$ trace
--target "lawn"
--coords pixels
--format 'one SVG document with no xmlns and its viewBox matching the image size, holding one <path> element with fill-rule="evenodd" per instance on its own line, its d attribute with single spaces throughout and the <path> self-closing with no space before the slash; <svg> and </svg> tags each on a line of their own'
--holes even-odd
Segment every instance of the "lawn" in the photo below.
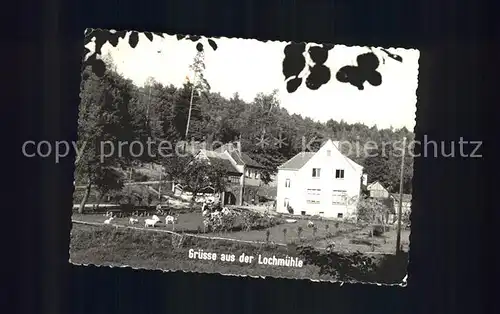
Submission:
<svg viewBox="0 0 500 314">
<path fill-rule="evenodd" d="M 302 227 L 302 232 L 300 236 L 300 242 L 318 248 L 325 248 L 334 241 L 336 250 L 350 252 L 358 251 L 364 253 L 372 251 L 372 243 L 375 244 L 373 248 L 375 252 L 394 254 L 396 246 L 396 231 L 392 230 L 385 232 L 382 236 L 371 238 L 369 234 L 369 228 L 346 223 L 339 222 L 337 226 L 335 222 L 329 221 L 322 221 L 316 220 L 315 224 L 317 228 L 316 234 L 313 234 L 313 228 L 307 227 L 308 219 L 297 219 L 296 223 L 285 223 L 269 228 L 269 241 L 278 244 L 284 244 L 299 241 L 298 230 L 298 226 Z M 199 233 L 199 230 L 203 230 L 203 220 L 200 211 L 180 213 L 174 230 L 172 225 L 165 225 L 163 216 L 161 222 L 157 225 L 156 229 L 173 230 L 176 232 Z M 249 241 L 266 242 L 266 229 L 261 230 L 257 230 L 214 233 L 205 233 L 202 235 Z M 107 218 L 102 214 L 78 214 L 74 213 L 72 219 L 78 221 L 101 223 Z M 410 231 L 404 230 L 402 233 L 402 243 L 405 251 L 408 251 L 409 235 Z M 112 224 L 123 225 L 128 225 L 128 218 L 115 218 Z M 144 218 L 141 217 L 136 227 L 144 227 Z M 284 228 L 287 230 L 286 237 L 283 232 Z"/>
</svg>

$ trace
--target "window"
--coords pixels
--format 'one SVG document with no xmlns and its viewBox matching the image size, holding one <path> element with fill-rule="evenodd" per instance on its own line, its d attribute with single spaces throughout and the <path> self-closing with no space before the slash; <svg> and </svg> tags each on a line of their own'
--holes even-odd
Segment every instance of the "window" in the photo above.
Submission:
<svg viewBox="0 0 500 314">
<path fill-rule="evenodd" d="M 338 179 L 344 179 L 344 170 L 342 169 L 337 169 L 335 172 L 335 178 Z"/>
<path fill-rule="evenodd" d="M 321 193 L 321 189 L 307 189 L 307 195 L 312 196 L 319 196 Z"/>
<path fill-rule="evenodd" d="M 286 179 L 285 182 L 285 187 L 289 188 L 290 186 L 290 179 Z"/>
<path fill-rule="evenodd" d="M 340 190 L 333 190 L 332 193 L 332 205 L 346 205 L 347 199 L 346 191 Z"/>
<path fill-rule="evenodd" d="M 319 212 L 319 215 L 322 216 L 324 215 L 324 212 Z"/>
<path fill-rule="evenodd" d="M 306 202 L 308 204 L 320 204 L 320 200 L 319 200 L 321 193 L 321 189 L 307 189 Z"/>
<path fill-rule="evenodd" d="M 331 150 L 327 150 L 326 153 L 327 156 L 331 156 Z"/>
<path fill-rule="evenodd" d="M 320 170 L 322 169 L 318 168 L 313 168 L 312 171 L 312 177 L 315 178 L 319 178 L 320 176 Z"/>
<path fill-rule="evenodd" d="M 318 200 L 313 200 L 310 199 L 306 200 L 306 203 L 309 204 L 320 204 L 320 201 Z"/>
<path fill-rule="evenodd" d="M 342 219 L 343 217 L 343 213 L 338 213 L 337 218 L 338 218 Z"/>
<path fill-rule="evenodd" d="M 286 198 L 284 200 L 284 207 L 287 208 L 288 208 L 289 204 L 289 200 L 290 199 Z"/>
<path fill-rule="evenodd" d="M 306 211 L 301 211 L 301 215 L 306 215 Z"/>
</svg>

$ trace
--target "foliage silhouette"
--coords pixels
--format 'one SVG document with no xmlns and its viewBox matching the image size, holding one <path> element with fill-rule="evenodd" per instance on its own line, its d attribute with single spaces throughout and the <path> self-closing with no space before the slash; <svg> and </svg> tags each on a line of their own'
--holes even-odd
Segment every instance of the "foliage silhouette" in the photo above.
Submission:
<svg viewBox="0 0 500 314">
<path fill-rule="evenodd" d="M 113 31 L 101 29 L 86 29 L 84 41 L 84 46 L 88 45 L 94 38 L 95 47 L 94 51 L 91 55 L 87 57 L 91 50 L 87 48 L 84 49 L 83 62 L 83 69 L 90 66 L 94 74 L 99 77 L 103 77 L 106 71 L 106 65 L 102 60 L 97 58 L 97 57 L 102 55 L 102 48 L 104 44 L 109 43 L 114 47 L 118 46 L 119 39 L 124 39 L 128 31 Z M 201 52 L 204 48 L 202 41 L 201 43 L 202 37 L 197 35 L 175 35 L 178 40 L 188 39 L 196 43 L 196 49 Z M 136 31 L 131 31 L 129 36 L 128 43 L 131 48 L 136 48 L 139 42 L 139 33 Z M 143 34 L 152 42 L 156 36 L 164 38 L 164 34 L 156 32 L 144 32 Z M 214 51 L 217 49 L 217 43 L 212 39 L 207 39 L 208 43 Z"/>
<path fill-rule="evenodd" d="M 378 258 L 358 252 L 349 253 L 343 252 L 321 252 L 310 246 L 299 246 L 297 250 L 304 260 L 305 264 L 314 265 L 320 268 L 320 274 L 331 275 L 342 281 L 360 281 L 386 283 L 395 283 L 402 279 L 406 273 L 406 268 L 408 261 L 408 253 L 404 252 L 394 255 L 386 255 Z"/>
<path fill-rule="evenodd" d="M 331 44 L 315 45 L 310 47 L 307 51 L 311 60 L 313 65 L 306 64 L 305 51 L 306 47 L 306 43 L 296 43 L 292 42 L 287 45 L 284 50 L 285 57 L 282 63 L 282 70 L 287 86 L 287 91 L 290 93 L 296 92 L 303 82 L 303 77 L 299 77 L 307 65 L 308 73 L 305 79 L 307 89 L 316 90 L 330 81 L 331 77 L 330 69 L 324 65 L 328 58 L 328 52 L 335 46 Z M 339 69 L 335 76 L 338 81 L 342 83 L 349 83 L 360 90 L 364 89 L 363 83 L 367 81 L 374 86 L 378 86 L 382 84 L 382 75 L 376 70 L 381 62 L 370 47 L 370 52 L 361 54 L 357 58 L 358 66 L 353 66 L 347 65 Z M 403 60 L 401 56 L 391 53 L 385 49 L 381 48 L 380 51 L 395 61 L 402 62 Z M 382 61 L 385 65 L 385 59 L 383 56 Z"/>
<path fill-rule="evenodd" d="M 297 91 L 304 81 L 304 77 L 298 77 L 307 65 L 309 73 L 305 79 L 305 84 L 309 90 L 316 90 L 330 81 L 332 75 L 330 69 L 324 65 L 328 58 L 328 52 L 335 46 L 332 44 L 326 44 L 310 46 L 307 52 L 311 60 L 315 64 L 311 65 L 306 64 L 305 51 L 306 47 L 306 43 L 292 43 L 287 44 L 284 50 L 285 57 L 282 63 L 282 71 L 285 78 L 287 91 L 290 93 Z M 357 61 L 359 66 L 353 66 L 347 65 L 339 69 L 335 76 L 338 81 L 344 83 L 349 83 L 361 90 L 365 89 L 363 85 L 365 81 L 374 86 L 378 86 L 382 84 L 382 76 L 377 70 L 380 63 L 372 48 L 370 48 L 371 52 L 365 53 L 358 56 Z M 93 54 L 85 58 L 90 51 L 87 47 L 84 50 L 84 60 L 83 64 L 84 68 L 90 66 L 95 74 L 99 77 L 103 77 L 106 70 L 106 64 L 101 60 L 96 57 L 102 54 L 101 50 L 104 44 L 108 42 L 114 47 L 116 47 L 120 38 L 124 39 L 126 35 L 127 31 L 111 31 L 99 29 L 86 29 L 85 34 L 84 46 L 88 45 L 94 39 L 95 45 L 95 49 Z M 178 40 L 186 39 L 196 43 L 196 49 L 200 52 L 204 50 L 204 46 L 202 42 L 202 36 L 196 35 L 179 35 L 175 35 Z M 135 48 L 139 42 L 139 33 L 136 31 L 131 31 L 128 41 L 130 47 Z M 391 53 L 385 49 L 379 48 L 383 53 L 392 59 L 402 63 L 403 60 L 401 56 Z M 153 32 L 144 32 L 143 34 L 152 42 L 155 36 L 164 38 L 163 33 Z M 207 39 L 208 44 L 214 51 L 218 48 L 216 42 L 212 39 Z M 381 57 L 384 64 L 385 58 Z"/>
</svg>

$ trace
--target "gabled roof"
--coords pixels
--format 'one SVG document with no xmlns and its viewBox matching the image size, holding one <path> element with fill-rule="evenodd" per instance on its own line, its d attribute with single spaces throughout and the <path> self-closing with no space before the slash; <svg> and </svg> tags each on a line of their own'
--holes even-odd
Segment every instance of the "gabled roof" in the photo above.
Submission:
<svg viewBox="0 0 500 314">
<path fill-rule="evenodd" d="M 298 170 L 302 168 L 317 152 L 301 152 L 296 155 L 282 165 L 278 167 L 278 169 L 289 170 Z M 346 156 L 340 152 L 340 141 L 325 140 L 321 145 L 320 149 L 318 151 L 322 149 L 325 144 L 331 141 L 334 146 L 339 152 L 350 166 L 357 171 L 361 171 L 364 167 L 356 163 Z"/>
<path fill-rule="evenodd" d="M 373 182 L 369 184 L 368 183 L 367 189 L 370 190 L 377 184 L 379 184 L 385 191 L 386 189 L 379 181 L 375 181 Z"/>
<path fill-rule="evenodd" d="M 289 160 L 280 166 L 279 165 L 278 169 L 289 170 L 298 170 L 302 168 L 316 153 L 314 152 L 300 152 Z"/>
<path fill-rule="evenodd" d="M 265 168 L 263 165 L 254 160 L 245 153 L 241 152 L 242 153 L 239 153 L 240 158 L 242 159 L 245 164 L 245 165 L 253 167 L 261 168 Z"/>
<path fill-rule="evenodd" d="M 240 166 L 244 165 L 252 167 L 262 168 L 266 168 L 263 165 L 254 160 L 244 152 L 239 152 L 237 148 L 232 143 L 228 143 L 223 145 L 215 150 L 216 151 L 220 153 L 225 153 L 223 152 L 227 151 L 231 157 L 236 163 L 236 164 Z"/>
<path fill-rule="evenodd" d="M 198 152 L 203 156 L 208 158 L 209 162 L 218 162 L 221 164 L 225 171 L 226 171 L 230 174 L 237 174 L 241 175 L 242 174 L 238 170 L 231 162 L 228 158 L 226 154 L 208 150 L 202 149 Z"/>
</svg>

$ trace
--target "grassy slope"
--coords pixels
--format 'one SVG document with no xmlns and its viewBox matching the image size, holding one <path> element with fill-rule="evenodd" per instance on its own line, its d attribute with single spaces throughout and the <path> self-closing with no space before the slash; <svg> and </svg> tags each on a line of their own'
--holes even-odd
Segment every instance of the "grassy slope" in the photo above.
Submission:
<svg viewBox="0 0 500 314">
<path fill-rule="evenodd" d="M 188 249 L 202 249 L 207 252 L 214 252 L 220 254 L 230 253 L 238 256 L 243 253 L 256 256 L 260 251 L 269 256 L 284 257 L 287 253 L 285 248 L 278 247 L 272 248 L 263 248 L 237 243 L 199 239 L 195 243 L 188 237 L 183 246 L 179 248 L 172 245 L 172 237 L 168 234 L 138 231 L 127 229 L 102 228 L 75 224 L 72 229 L 70 256 L 72 262 L 80 264 L 111 265 L 126 265 L 136 268 L 175 270 L 257 276 L 266 276 L 296 278 L 308 278 L 328 280 L 333 280 L 332 276 L 318 276 L 319 267 L 308 265 L 302 268 L 283 267 L 258 265 L 255 260 L 252 264 L 231 263 L 218 261 L 189 260 L 188 255 Z"/>
</svg>

